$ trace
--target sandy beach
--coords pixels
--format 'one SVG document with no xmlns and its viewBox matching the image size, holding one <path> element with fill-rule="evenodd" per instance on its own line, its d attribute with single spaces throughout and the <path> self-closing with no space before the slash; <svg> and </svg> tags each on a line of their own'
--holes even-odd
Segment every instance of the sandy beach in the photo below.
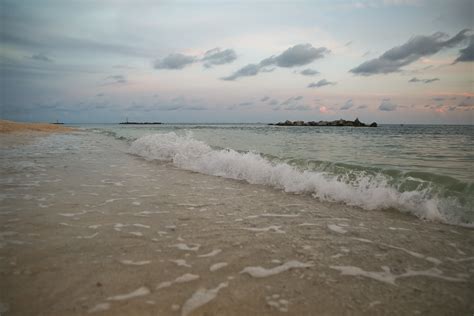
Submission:
<svg viewBox="0 0 474 316">
<path fill-rule="evenodd" d="M 321 202 L 306 194 L 288 194 L 272 188 L 181 170 L 166 162 L 153 162 L 128 154 L 128 145 L 100 134 L 69 131 L 65 133 L 43 134 L 26 143 L 24 134 L 12 133 L 0 135 L 2 141 L 8 137 L 10 145 L 1 147 L 0 266 L 0 314 L 7 315 L 348 315 L 466 315 L 473 313 L 474 233 L 472 229 L 418 220 L 396 211 L 369 211 L 336 203 Z"/>
</svg>

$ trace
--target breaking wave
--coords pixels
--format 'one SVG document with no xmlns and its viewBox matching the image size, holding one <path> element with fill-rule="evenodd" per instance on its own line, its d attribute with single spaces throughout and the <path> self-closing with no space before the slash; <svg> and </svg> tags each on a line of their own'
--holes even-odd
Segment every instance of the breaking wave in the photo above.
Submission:
<svg viewBox="0 0 474 316">
<path fill-rule="evenodd" d="M 307 168 L 281 161 L 253 152 L 239 152 L 232 149 L 216 149 L 201 141 L 194 139 L 190 133 L 183 137 L 172 132 L 164 134 L 156 134 L 140 137 L 131 144 L 130 153 L 140 156 L 148 160 L 168 161 L 180 168 L 210 175 L 245 181 L 252 184 L 266 185 L 293 193 L 307 193 L 323 201 L 341 202 L 353 206 L 357 206 L 367 210 L 393 209 L 412 214 L 422 219 L 473 227 L 471 200 L 464 201 L 455 194 L 448 194 L 442 185 L 405 174 L 393 176 L 389 173 L 370 169 L 342 167 L 319 170 L 315 168 Z M 472 191 L 472 187 L 469 185 L 463 190 Z"/>
</svg>

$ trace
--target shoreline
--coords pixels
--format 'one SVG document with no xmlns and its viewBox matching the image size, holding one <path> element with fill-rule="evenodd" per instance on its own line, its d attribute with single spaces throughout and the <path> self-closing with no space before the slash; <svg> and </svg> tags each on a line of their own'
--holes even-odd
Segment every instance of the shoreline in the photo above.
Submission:
<svg viewBox="0 0 474 316">
<path fill-rule="evenodd" d="M 21 133 L 31 133 L 35 132 L 40 133 L 44 132 L 45 133 L 68 132 L 75 131 L 76 129 L 56 124 L 50 123 L 33 123 L 17 122 L 4 120 L 0 120 L 0 134 Z"/>
<path fill-rule="evenodd" d="M 320 202 L 310 196 L 285 193 L 270 187 L 181 170 L 168 163 L 152 162 L 127 154 L 128 146 L 107 136 L 90 133 L 60 133 L 39 138 L 17 150 L 4 150 L 1 178 L 10 180 L 0 183 L 2 191 L 0 249 L 0 284 L 9 291 L 0 291 L 0 310 L 8 315 L 84 315 L 213 315 L 273 315 L 281 312 L 290 315 L 330 315 L 351 313 L 356 315 L 467 314 L 473 310 L 474 231 L 466 228 L 418 220 L 409 215 L 387 211 L 368 211 L 338 203 Z"/>
</svg>

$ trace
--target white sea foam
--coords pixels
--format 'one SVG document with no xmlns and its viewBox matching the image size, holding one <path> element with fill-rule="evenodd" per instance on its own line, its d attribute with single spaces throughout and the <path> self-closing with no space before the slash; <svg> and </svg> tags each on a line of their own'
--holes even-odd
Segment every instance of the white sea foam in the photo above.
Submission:
<svg viewBox="0 0 474 316">
<path fill-rule="evenodd" d="M 158 290 L 164 288 L 170 287 L 171 286 L 175 283 L 183 283 L 192 281 L 196 280 L 200 278 L 199 275 L 189 274 L 191 273 L 187 273 L 183 275 L 178 277 L 173 281 L 164 281 L 157 285 L 156 289 Z"/>
<path fill-rule="evenodd" d="M 119 295 L 114 296 L 112 297 L 108 297 L 107 300 L 116 301 L 124 300 L 146 295 L 150 294 L 150 290 L 146 287 L 143 286 L 134 291 L 130 293 Z"/>
<path fill-rule="evenodd" d="M 273 225 L 271 226 L 260 228 L 241 228 L 244 230 L 255 232 L 271 232 L 283 234 L 286 233 L 285 231 L 281 230 L 281 226 L 277 226 Z"/>
<path fill-rule="evenodd" d="M 348 233 L 346 232 L 348 231 L 343 228 L 337 225 L 333 224 L 329 224 L 327 227 L 332 231 L 342 234 Z"/>
<path fill-rule="evenodd" d="M 218 262 L 220 263 L 216 263 L 212 265 L 210 265 L 212 266 L 208 269 L 212 272 L 216 271 L 227 266 L 229 264 L 225 262 Z"/>
<path fill-rule="evenodd" d="M 98 304 L 92 308 L 88 310 L 88 313 L 92 313 L 105 311 L 109 309 L 110 309 L 110 303 L 100 303 Z"/>
<path fill-rule="evenodd" d="M 215 150 L 205 143 L 194 139 L 190 135 L 184 136 L 179 136 L 172 132 L 164 134 L 155 134 L 142 137 L 133 142 L 129 152 L 151 160 L 171 161 L 177 167 L 211 175 L 246 181 L 253 184 L 262 184 L 282 189 L 287 192 L 300 193 L 309 193 L 321 200 L 347 203 L 347 205 L 358 206 L 368 210 L 395 208 L 405 212 L 409 212 L 423 219 L 434 220 L 445 222 L 458 223 L 456 215 L 451 212 L 447 201 L 440 201 L 428 188 L 401 192 L 394 186 L 389 183 L 389 179 L 381 174 L 369 176 L 362 173 L 354 178 L 354 174 L 350 175 L 335 175 L 324 172 L 300 170 L 285 163 L 274 163 L 253 152 L 241 153 L 231 149 Z"/>
<path fill-rule="evenodd" d="M 210 252 L 202 255 L 198 255 L 198 257 L 209 257 L 214 256 L 222 252 L 222 250 L 220 249 L 215 249 Z"/>
<path fill-rule="evenodd" d="M 120 262 L 125 265 L 130 265 L 139 266 L 149 264 L 152 262 L 149 260 L 139 261 L 125 260 L 121 260 Z"/>
<path fill-rule="evenodd" d="M 257 278 L 261 278 L 270 276 L 278 274 L 294 268 L 306 268 L 314 266 L 309 263 L 304 263 L 294 260 L 285 263 L 279 266 L 269 269 L 264 268 L 259 266 L 257 267 L 247 267 L 243 269 L 240 273 L 246 273 L 253 277 Z"/>
<path fill-rule="evenodd" d="M 219 284 L 216 288 L 212 289 L 208 289 L 202 288 L 199 289 L 184 303 L 181 314 L 183 316 L 189 315 L 192 311 L 201 306 L 206 304 L 215 298 L 220 290 L 228 286 L 228 282 L 224 282 Z"/>
<path fill-rule="evenodd" d="M 417 276 L 422 276 L 436 278 L 452 282 L 465 282 L 467 278 L 459 277 L 452 277 L 443 275 L 442 271 L 436 268 L 433 268 L 426 270 L 417 271 L 408 269 L 407 272 L 397 275 L 391 272 L 390 268 L 386 266 L 382 266 L 382 271 L 378 272 L 366 271 L 358 267 L 352 266 L 330 266 L 330 268 L 340 271 L 342 275 L 359 276 L 370 278 L 375 280 L 393 285 L 396 285 L 396 280 L 400 278 L 412 277 Z"/>
<path fill-rule="evenodd" d="M 174 245 L 168 246 L 170 247 L 174 247 L 180 250 L 187 251 L 198 251 L 200 247 L 200 245 L 198 244 L 188 245 L 183 243 L 179 243 Z"/>
<path fill-rule="evenodd" d="M 177 259 L 175 260 L 170 260 L 168 261 L 173 262 L 178 266 L 186 267 L 190 267 L 192 266 L 185 261 L 187 260 L 181 259 Z"/>
</svg>

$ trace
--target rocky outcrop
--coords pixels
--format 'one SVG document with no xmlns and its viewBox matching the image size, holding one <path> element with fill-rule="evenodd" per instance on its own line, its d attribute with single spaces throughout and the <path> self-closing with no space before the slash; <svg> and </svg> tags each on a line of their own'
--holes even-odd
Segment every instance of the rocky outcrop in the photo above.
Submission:
<svg viewBox="0 0 474 316">
<path fill-rule="evenodd" d="M 275 124 L 269 124 L 267 125 L 286 126 L 341 126 L 364 127 L 377 127 L 377 123 L 375 122 L 374 122 L 369 125 L 366 124 L 362 122 L 357 118 L 353 121 L 341 119 L 333 121 L 318 121 L 320 122 L 312 121 L 305 122 L 303 121 L 293 121 L 287 120 L 284 122 L 279 122 Z"/>
</svg>

